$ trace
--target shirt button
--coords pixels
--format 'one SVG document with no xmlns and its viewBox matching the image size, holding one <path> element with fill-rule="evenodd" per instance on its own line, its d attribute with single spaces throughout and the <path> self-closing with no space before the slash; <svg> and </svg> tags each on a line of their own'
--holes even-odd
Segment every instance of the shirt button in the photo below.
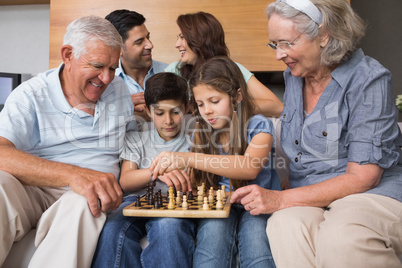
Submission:
<svg viewBox="0 0 402 268">
<path fill-rule="evenodd" d="M 298 145 L 299 143 L 299 141 L 297 140 L 295 140 L 295 144 Z"/>
<path fill-rule="evenodd" d="M 323 130 L 322 135 L 326 137 L 327 136 L 327 132 L 325 130 L 324 132 Z"/>
<path fill-rule="evenodd" d="M 296 162 L 298 162 L 298 158 L 296 156 L 295 161 Z"/>
<path fill-rule="evenodd" d="M 283 114 L 282 118 L 285 119 L 286 118 L 286 114 Z"/>
</svg>

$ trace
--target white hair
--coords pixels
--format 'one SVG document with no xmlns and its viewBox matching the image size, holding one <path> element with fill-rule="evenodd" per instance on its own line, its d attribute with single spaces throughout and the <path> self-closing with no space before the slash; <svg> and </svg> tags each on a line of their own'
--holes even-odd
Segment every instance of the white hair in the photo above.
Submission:
<svg viewBox="0 0 402 268">
<path fill-rule="evenodd" d="M 91 15 L 76 19 L 68 25 L 66 32 L 64 36 L 63 45 L 70 45 L 73 49 L 73 54 L 75 58 L 79 58 L 87 53 L 86 48 L 86 42 L 93 40 L 100 40 L 104 42 L 108 46 L 114 48 L 122 48 L 122 40 L 120 35 L 114 26 L 107 20 L 97 16 Z"/>
</svg>

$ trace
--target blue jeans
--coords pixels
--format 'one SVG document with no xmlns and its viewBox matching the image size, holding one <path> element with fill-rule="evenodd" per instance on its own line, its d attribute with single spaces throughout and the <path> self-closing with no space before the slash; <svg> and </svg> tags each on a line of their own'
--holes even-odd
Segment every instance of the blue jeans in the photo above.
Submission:
<svg viewBox="0 0 402 268">
<path fill-rule="evenodd" d="M 193 220 L 189 219 L 167 218 L 147 218 L 129 217 L 123 216 L 122 211 L 124 207 L 134 202 L 136 198 L 131 196 L 124 199 L 118 209 L 109 214 L 99 239 L 96 251 L 93 258 L 92 267 L 98 268 L 103 267 L 107 268 L 116 267 L 191 267 L 195 245 L 195 224 Z M 142 251 L 139 240 L 147 234 L 149 245 Z"/>
<path fill-rule="evenodd" d="M 241 205 L 233 204 L 228 218 L 220 219 L 199 219 L 197 229 L 197 244 L 194 255 L 194 267 L 210 268 L 215 267 L 236 267 L 236 254 L 238 254 L 239 267 L 275 267 L 266 233 L 266 229 L 267 221 L 270 215 L 251 216 Z"/>
</svg>

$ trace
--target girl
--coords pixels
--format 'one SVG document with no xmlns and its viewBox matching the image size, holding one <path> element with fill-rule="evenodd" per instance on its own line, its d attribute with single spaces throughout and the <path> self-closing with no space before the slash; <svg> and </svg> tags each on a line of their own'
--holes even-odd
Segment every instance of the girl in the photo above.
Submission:
<svg viewBox="0 0 402 268">
<path fill-rule="evenodd" d="M 217 56 L 229 56 L 229 50 L 225 42 L 225 34 L 222 25 L 212 14 L 204 12 L 183 14 L 178 17 L 176 22 L 178 26 L 179 30 L 178 38 L 176 43 L 176 47 L 181 54 L 181 58 L 180 62 L 174 62 L 165 68 L 165 72 L 173 72 L 188 80 L 192 74 L 196 72 L 200 65 L 211 58 Z M 261 83 L 253 74 L 242 65 L 237 63 L 249 88 L 251 97 L 255 102 L 254 113 L 260 113 L 266 116 L 274 116 L 278 118 L 283 109 L 283 104 L 275 94 Z"/>
<path fill-rule="evenodd" d="M 228 190 L 232 188 L 236 189 L 247 184 L 256 184 L 267 189 L 280 190 L 279 178 L 267 165 L 273 139 L 273 126 L 271 121 L 261 115 L 253 115 L 253 104 L 248 93 L 246 83 L 238 66 L 227 57 L 215 57 L 203 64 L 189 81 L 192 92 L 192 99 L 194 116 L 200 119 L 196 126 L 193 136 L 193 145 L 189 153 L 169 152 L 163 152 L 156 157 L 150 168 L 154 177 L 176 169 L 189 169 L 194 185 L 205 183 L 207 190 L 211 187 L 218 189 L 222 185 L 226 185 Z M 236 263 L 234 258 L 238 252 L 240 267 L 275 267 L 271 254 L 268 239 L 266 235 L 266 226 L 269 215 L 252 216 L 249 211 L 255 209 L 249 205 L 233 204 L 228 219 L 199 219 L 197 223 L 197 244 L 194 256 L 194 267 L 233 267 Z"/>
</svg>

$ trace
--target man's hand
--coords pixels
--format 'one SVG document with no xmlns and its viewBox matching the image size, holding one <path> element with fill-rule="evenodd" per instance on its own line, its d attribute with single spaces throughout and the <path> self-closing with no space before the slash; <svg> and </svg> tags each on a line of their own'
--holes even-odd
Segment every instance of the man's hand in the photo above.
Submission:
<svg viewBox="0 0 402 268">
<path fill-rule="evenodd" d="M 150 119 L 146 111 L 146 108 L 144 96 L 144 92 L 139 92 L 141 93 L 132 94 L 131 96 L 134 106 L 134 114 L 136 117 L 136 118 L 140 117 L 143 120 L 148 121 L 146 122 L 150 121 Z"/>
<path fill-rule="evenodd" d="M 70 188 L 75 192 L 83 196 L 87 199 L 89 207 L 94 217 L 99 217 L 101 212 L 106 212 L 117 209 L 121 203 L 123 194 L 121 189 L 116 179 L 113 174 L 108 173 L 104 173 L 96 171 L 88 170 L 87 172 L 81 173 L 72 179 L 69 184 Z"/>
</svg>

